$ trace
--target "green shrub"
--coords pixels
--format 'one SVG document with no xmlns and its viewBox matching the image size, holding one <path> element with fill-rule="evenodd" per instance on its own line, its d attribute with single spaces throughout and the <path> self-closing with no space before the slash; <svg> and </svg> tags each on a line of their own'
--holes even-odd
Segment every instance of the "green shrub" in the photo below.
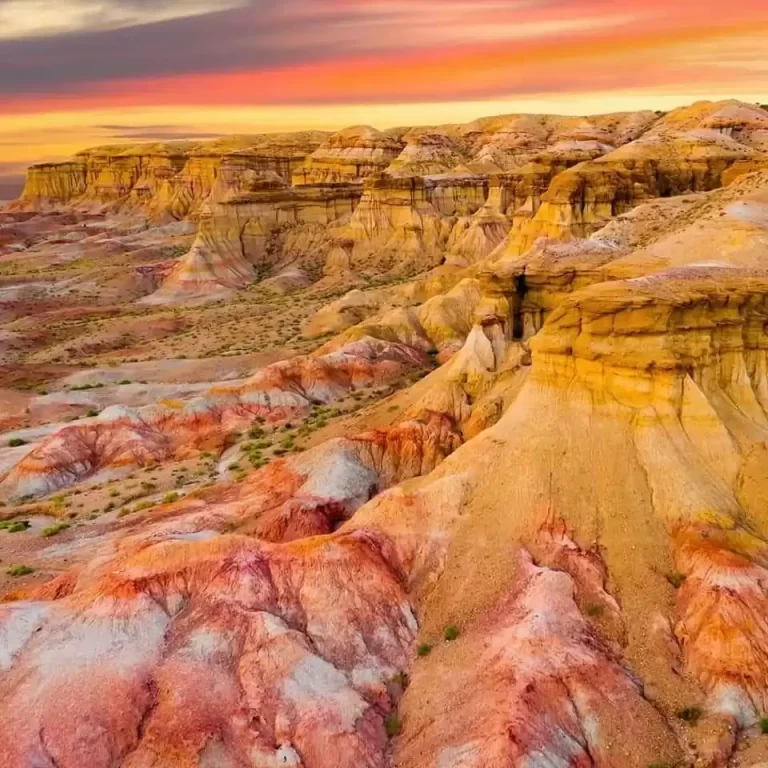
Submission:
<svg viewBox="0 0 768 768">
<path fill-rule="evenodd" d="M 89 418 L 93 418 L 98 416 L 99 415 L 99 411 L 95 409 L 89 409 L 87 412 L 86 416 Z"/>
<path fill-rule="evenodd" d="M 762 734 L 768 734 L 768 717 L 762 717 L 759 721 L 760 730 Z"/>
<path fill-rule="evenodd" d="M 586 607 L 586 611 L 587 615 L 594 618 L 598 618 L 602 616 L 604 612 L 603 606 L 596 604 L 591 604 Z"/>
<path fill-rule="evenodd" d="M 14 438 L 8 441 L 8 446 L 12 448 L 19 447 L 27 444 L 27 442 L 20 438 Z"/>
<path fill-rule="evenodd" d="M 395 737 L 401 734 L 402 730 L 402 723 L 395 713 L 390 713 L 385 719 L 384 723 L 387 736 L 391 738 Z"/>
<path fill-rule="evenodd" d="M 417 646 L 417 655 L 420 657 L 425 657 L 429 655 L 432 650 L 432 646 L 426 643 L 422 643 Z"/>
<path fill-rule="evenodd" d="M 46 528 L 42 530 L 41 535 L 45 538 L 53 537 L 66 530 L 70 528 L 70 525 L 65 523 L 60 523 L 56 525 Z"/>
<path fill-rule="evenodd" d="M 666 575 L 667 580 L 673 587 L 677 589 L 681 587 L 685 581 L 686 578 L 684 574 L 677 572 L 672 572 Z"/>
<path fill-rule="evenodd" d="M 444 629 L 444 639 L 447 641 L 452 641 L 456 640 L 459 636 L 460 632 L 457 626 L 453 625 L 450 625 Z"/>
<path fill-rule="evenodd" d="M 12 567 L 8 569 L 7 574 L 13 578 L 17 578 L 29 575 L 35 572 L 34 569 L 25 565 L 12 566 Z"/>
<path fill-rule="evenodd" d="M 15 521 L 10 523 L 6 529 L 11 534 L 23 532 L 29 529 L 31 524 L 30 525 L 29 521 L 24 520 L 22 521 Z"/>
<path fill-rule="evenodd" d="M 163 498 L 163 504 L 170 504 L 175 502 L 180 499 L 180 495 L 175 492 L 171 492 L 166 494 Z"/>
</svg>

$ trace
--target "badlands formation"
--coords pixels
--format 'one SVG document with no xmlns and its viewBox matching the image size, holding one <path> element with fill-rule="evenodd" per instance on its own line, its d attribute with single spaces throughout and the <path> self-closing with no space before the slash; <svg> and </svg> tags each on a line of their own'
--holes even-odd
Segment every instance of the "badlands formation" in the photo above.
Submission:
<svg viewBox="0 0 768 768">
<path fill-rule="evenodd" d="M 246 136 L 207 142 L 107 147 L 31 168 L 23 195 L 0 212 L 0 765 L 4 768 L 577 768 L 768 767 L 768 111 L 732 100 L 655 112 L 579 117 L 508 115 L 457 125 Z"/>
</svg>

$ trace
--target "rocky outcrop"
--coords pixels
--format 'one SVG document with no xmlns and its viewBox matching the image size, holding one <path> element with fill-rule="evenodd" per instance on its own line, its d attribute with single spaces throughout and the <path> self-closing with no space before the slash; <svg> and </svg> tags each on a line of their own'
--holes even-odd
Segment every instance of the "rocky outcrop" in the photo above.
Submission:
<svg viewBox="0 0 768 768">
<path fill-rule="evenodd" d="M 331 136 L 314 152 L 307 159 L 303 166 L 293 173 L 293 185 L 349 183 L 360 183 L 367 177 L 384 170 L 402 151 L 404 144 L 397 136 L 384 133 L 369 126 L 355 126 L 343 130 Z"/>
<path fill-rule="evenodd" d="M 290 187 L 273 172 L 262 170 L 262 164 L 252 156 L 241 153 L 226 158 L 222 163 L 217 181 L 210 196 L 200 212 L 198 234 L 191 250 L 181 258 L 177 267 L 158 292 L 145 300 L 150 303 L 170 303 L 219 298 L 250 284 L 259 277 L 272 276 L 298 259 L 302 267 L 319 274 L 332 242 L 326 228 L 338 219 L 353 212 L 360 197 L 360 190 L 354 185 L 337 185 Z"/>
<path fill-rule="evenodd" d="M 377 534 L 358 532 L 315 542 L 274 545 L 239 536 L 127 546 L 109 568 L 83 574 L 67 596 L 52 603 L 18 603 L 0 608 L 5 639 L 2 686 L 4 702 L 0 759 L 8 767 L 46 760 L 61 766 L 145 766 L 164 761 L 192 765 L 299 765 L 384 766 L 388 743 L 384 723 L 397 701 L 389 682 L 407 666 L 417 626 L 389 543 Z"/>
<path fill-rule="evenodd" d="M 596 155 L 603 154 L 638 138 L 658 120 L 658 115 L 650 111 L 632 113 L 619 113 L 589 117 L 575 117 L 544 115 L 508 115 L 480 119 L 460 128 L 459 132 L 472 158 L 471 163 L 487 168 L 487 172 L 513 171 L 535 160 L 537 156 L 553 151 L 558 154 L 563 151 L 588 151 Z"/>
<path fill-rule="evenodd" d="M 402 139 L 405 143 L 403 150 L 385 171 L 388 175 L 398 177 L 426 176 L 447 173 L 452 171 L 463 163 L 465 158 L 453 137 L 442 131 L 431 129 L 412 129 L 403 135 Z"/>
<path fill-rule="evenodd" d="M 104 207 L 181 219 L 196 211 L 211 192 L 224 158 L 242 153 L 249 158 L 249 166 L 277 174 L 289 181 L 292 173 L 323 140 L 324 133 L 310 132 L 269 136 L 238 137 L 203 143 L 183 142 L 109 146 L 83 151 L 71 161 L 33 166 L 29 172 L 26 187 L 16 207 L 46 210 L 67 206 L 95 209 Z"/>
<path fill-rule="evenodd" d="M 385 174 L 368 178 L 363 196 L 348 224 L 337 232 L 338 245 L 328 261 L 331 270 L 348 269 L 380 272 L 415 273 L 438 265 L 443 261 L 446 245 L 458 216 L 472 215 L 484 204 L 487 193 L 487 182 L 484 178 L 465 174 L 430 177 L 395 177 Z"/>
<path fill-rule="evenodd" d="M 758 107 L 749 107 L 733 102 L 711 104 L 707 102 L 668 114 L 640 138 L 595 160 L 581 164 L 555 177 L 530 222 L 522 226 L 509 241 L 509 253 L 524 254 L 540 236 L 561 239 L 586 236 L 607 224 L 609 220 L 652 198 L 665 197 L 715 189 L 723 185 L 728 170 L 735 165 L 761 159 L 762 150 L 753 146 L 749 136 L 761 133 L 768 114 Z M 719 124 L 724 118 L 728 126 L 721 131 L 713 127 Z M 736 119 L 740 128 L 734 130 L 731 124 Z"/>
</svg>

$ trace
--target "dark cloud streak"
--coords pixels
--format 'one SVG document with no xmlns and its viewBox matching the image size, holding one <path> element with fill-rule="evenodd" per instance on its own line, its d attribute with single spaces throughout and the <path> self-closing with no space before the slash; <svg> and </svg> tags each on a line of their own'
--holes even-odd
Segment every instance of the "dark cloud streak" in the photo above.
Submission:
<svg viewBox="0 0 768 768">
<path fill-rule="evenodd" d="M 332 39 L 325 45 L 291 45 L 290 38 L 298 32 L 273 12 L 277 4 L 272 0 L 251 0 L 250 6 L 210 14 L 106 31 L 91 31 L 47 38 L 0 40 L 0 97 L 26 95 L 34 93 L 76 93 L 93 84 L 121 78 L 178 75 L 201 72 L 212 73 L 249 68 L 271 68 L 307 61 L 330 59 L 337 55 Z M 334 18 L 330 14 L 324 23 L 333 24 Z"/>
</svg>

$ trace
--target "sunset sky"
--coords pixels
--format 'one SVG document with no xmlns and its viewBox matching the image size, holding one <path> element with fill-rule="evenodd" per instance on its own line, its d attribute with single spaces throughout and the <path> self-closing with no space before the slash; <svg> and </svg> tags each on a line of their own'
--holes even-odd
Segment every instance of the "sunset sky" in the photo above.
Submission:
<svg viewBox="0 0 768 768">
<path fill-rule="evenodd" d="M 0 0 L 0 184 L 12 184 L 29 162 L 61 158 L 90 145 L 139 140 L 186 138 L 313 127 L 331 129 L 362 122 L 381 126 L 467 121 L 483 115 L 520 111 L 582 114 L 640 108 L 664 109 L 703 98 L 737 98 L 768 103 L 768 1 L 762 0 L 442 0 Z"/>
</svg>

